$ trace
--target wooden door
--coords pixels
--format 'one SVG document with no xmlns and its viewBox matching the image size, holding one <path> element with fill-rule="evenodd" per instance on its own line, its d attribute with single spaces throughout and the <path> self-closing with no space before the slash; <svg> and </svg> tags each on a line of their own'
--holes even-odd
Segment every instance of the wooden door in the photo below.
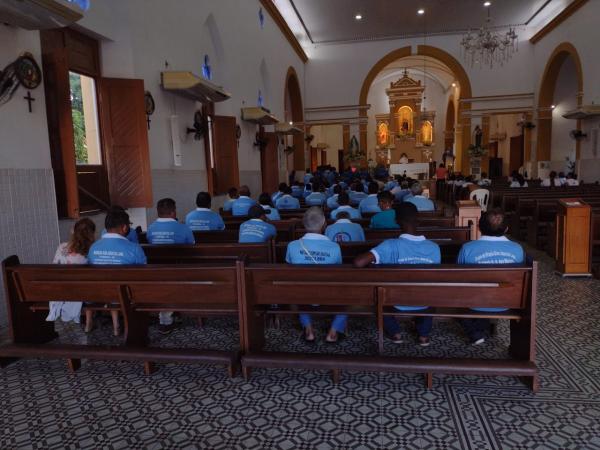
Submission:
<svg viewBox="0 0 600 450">
<path fill-rule="evenodd" d="M 327 152 L 326 150 L 322 150 L 321 153 L 321 165 L 326 165 L 327 163 Z"/>
<path fill-rule="evenodd" d="M 102 78 L 98 80 L 99 104 L 103 142 L 109 185 L 110 199 L 112 204 L 127 208 L 152 206 L 152 190 L 147 129 L 144 94 L 144 80 L 128 79 Z"/>
<path fill-rule="evenodd" d="M 312 172 L 315 172 L 317 168 L 318 164 L 318 158 L 319 152 L 317 148 L 315 147 L 311 147 L 310 150 L 310 167 Z"/>
<path fill-rule="evenodd" d="M 523 138 L 523 134 L 518 136 L 512 137 L 510 139 L 510 146 L 509 169 L 509 173 L 513 173 L 513 170 L 518 170 L 523 164 L 524 151 Z"/>
<path fill-rule="evenodd" d="M 214 180 L 214 195 L 225 194 L 229 188 L 239 186 L 239 180 L 238 155 L 237 149 L 236 126 L 236 118 L 229 116 L 214 116 L 212 121 L 214 145 L 213 144 L 214 166 L 213 172 Z"/>
<path fill-rule="evenodd" d="M 261 153 L 262 192 L 266 192 L 271 193 L 276 191 L 278 187 L 279 181 L 278 140 L 278 136 L 274 133 L 270 132 L 263 134 L 267 141 L 267 145 Z"/>
<path fill-rule="evenodd" d="M 344 156 L 344 151 L 345 150 L 341 149 L 339 150 L 338 151 L 338 164 L 337 169 L 339 173 L 342 173 L 344 169 L 345 165 Z"/>
</svg>

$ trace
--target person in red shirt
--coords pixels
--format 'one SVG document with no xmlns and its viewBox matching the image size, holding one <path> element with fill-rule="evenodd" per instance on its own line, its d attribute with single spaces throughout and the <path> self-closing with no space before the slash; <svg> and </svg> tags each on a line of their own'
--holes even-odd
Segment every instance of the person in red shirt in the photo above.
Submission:
<svg viewBox="0 0 600 450">
<path fill-rule="evenodd" d="M 442 186 L 445 181 L 448 174 L 448 172 L 446 168 L 444 163 L 440 163 L 438 168 L 436 170 L 436 192 L 441 192 Z"/>
</svg>

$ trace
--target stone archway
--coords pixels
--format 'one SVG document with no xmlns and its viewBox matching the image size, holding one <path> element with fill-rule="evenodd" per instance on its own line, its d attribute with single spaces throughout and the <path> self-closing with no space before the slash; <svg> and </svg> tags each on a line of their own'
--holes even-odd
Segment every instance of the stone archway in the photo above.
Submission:
<svg viewBox="0 0 600 450">
<path fill-rule="evenodd" d="M 303 107 L 299 79 L 294 68 L 290 66 L 287 71 L 285 84 L 284 99 L 285 120 L 295 123 L 303 123 Z M 305 170 L 304 140 L 304 134 L 293 136 L 294 158 L 294 170 Z"/>
<path fill-rule="evenodd" d="M 450 54 L 436 47 L 424 45 L 418 45 L 416 55 L 431 57 L 439 61 L 448 67 L 453 73 L 460 87 L 460 98 L 472 98 L 472 90 L 469 78 L 465 70 L 459 62 Z M 387 54 L 378 60 L 368 73 L 363 82 L 359 97 L 359 106 L 366 106 L 370 88 L 378 74 L 387 66 L 391 63 L 399 59 L 412 55 L 412 47 L 406 46 L 395 50 Z M 471 122 L 470 118 L 462 117 L 462 112 L 470 109 L 470 103 L 459 103 L 458 109 L 455 139 L 456 155 L 455 166 L 457 170 L 463 170 L 467 167 L 463 165 L 464 155 L 471 139 L 471 135 L 470 128 Z M 361 148 L 367 148 L 367 124 L 360 124 L 360 142 Z M 360 116 L 366 118 L 367 114 L 367 109 L 360 109 Z"/>
<path fill-rule="evenodd" d="M 575 47 L 571 43 L 565 42 L 557 46 L 551 55 L 547 63 L 543 74 L 538 97 L 538 125 L 537 134 L 536 157 L 536 161 L 545 161 L 551 159 L 552 134 L 552 106 L 554 99 L 556 85 L 560 70 L 567 58 L 571 57 L 575 66 L 577 81 L 577 105 L 581 106 L 583 99 L 583 70 L 581 61 L 578 53 Z M 580 142 L 576 141 L 576 150 L 577 160 L 580 156 Z M 581 121 L 578 119 L 576 128 L 581 130 Z"/>
</svg>

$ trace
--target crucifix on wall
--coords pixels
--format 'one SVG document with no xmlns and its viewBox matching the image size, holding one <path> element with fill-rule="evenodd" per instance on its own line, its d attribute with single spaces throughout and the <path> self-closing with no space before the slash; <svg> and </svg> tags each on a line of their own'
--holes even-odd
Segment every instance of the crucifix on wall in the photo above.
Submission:
<svg viewBox="0 0 600 450">
<path fill-rule="evenodd" d="M 28 107 L 29 113 L 32 113 L 32 102 L 36 101 L 34 100 L 36 99 L 31 96 L 31 92 L 29 91 L 27 91 L 27 96 L 22 97 L 28 102 Z"/>
</svg>

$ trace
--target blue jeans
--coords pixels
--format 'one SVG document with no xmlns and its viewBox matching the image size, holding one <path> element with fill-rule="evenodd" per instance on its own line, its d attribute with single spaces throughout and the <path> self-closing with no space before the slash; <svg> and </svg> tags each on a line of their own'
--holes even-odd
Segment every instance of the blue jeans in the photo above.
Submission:
<svg viewBox="0 0 600 450">
<path fill-rule="evenodd" d="M 418 336 L 428 337 L 431 331 L 432 327 L 432 317 L 415 317 L 415 323 L 416 327 Z M 384 316 L 384 328 L 385 332 L 391 336 L 393 336 L 401 332 L 401 328 L 394 316 Z"/>
<path fill-rule="evenodd" d="M 345 332 L 346 328 L 348 316 L 346 315 L 336 315 L 332 323 L 331 328 L 337 332 Z M 305 328 L 312 325 L 312 318 L 310 314 L 300 314 L 299 317 L 301 325 Z"/>
</svg>

